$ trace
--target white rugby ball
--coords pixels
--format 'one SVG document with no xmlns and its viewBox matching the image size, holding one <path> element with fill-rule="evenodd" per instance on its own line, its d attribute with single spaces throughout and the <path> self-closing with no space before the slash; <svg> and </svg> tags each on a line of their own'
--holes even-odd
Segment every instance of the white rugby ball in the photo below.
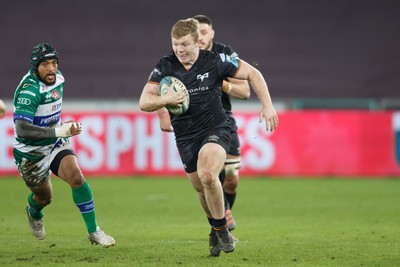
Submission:
<svg viewBox="0 0 400 267">
<path fill-rule="evenodd" d="M 165 76 L 160 82 L 158 89 L 158 93 L 160 96 L 164 95 L 168 92 L 169 88 L 173 82 L 175 83 L 174 88 L 176 92 L 180 91 L 184 92 L 185 98 L 185 99 L 181 106 L 177 106 L 167 105 L 166 108 L 172 113 L 178 115 L 185 113 L 188 109 L 189 108 L 190 100 L 189 93 L 186 87 L 183 83 L 183 82 L 176 78 L 172 76 Z"/>
</svg>

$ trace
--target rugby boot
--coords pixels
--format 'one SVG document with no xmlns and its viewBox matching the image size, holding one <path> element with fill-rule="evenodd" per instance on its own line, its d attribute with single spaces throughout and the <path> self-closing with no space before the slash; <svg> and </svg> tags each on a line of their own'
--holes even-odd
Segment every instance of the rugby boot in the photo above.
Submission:
<svg viewBox="0 0 400 267">
<path fill-rule="evenodd" d="M 214 229 L 215 228 L 211 228 L 211 231 L 209 235 L 209 247 L 211 256 L 215 256 L 216 257 L 220 255 L 221 247 L 220 243 L 219 242 L 218 238 Z"/>
<path fill-rule="evenodd" d="M 102 230 L 98 227 L 97 227 L 96 231 L 92 233 L 90 233 L 88 237 L 90 242 L 93 244 L 97 245 L 98 244 L 104 247 L 105 248 L 116 245 L 115 244 L 115 239 L 108 235 Z"/>
<path fill-rule="evenodd" d="M 39 240 L 41 240 L 45 238 L 45 231 L 44 227 L 43 218 L 38 220 L 39 219 L 34 219 L 31 215 L 29 211 L 30 207 L 28 203 L 26 206 L 26 214 L 27 212 L 29 226 L 33 236 L 34 236 Z"/>
<path fill-rule="evenodd" d="M 215 232 L 222 250 L 226 253 L 233 252 L 235 248 L 236 244 L 232 236 L 227 228 L 226 227 L 222 229 L 215 229 Z"/>
</svg>

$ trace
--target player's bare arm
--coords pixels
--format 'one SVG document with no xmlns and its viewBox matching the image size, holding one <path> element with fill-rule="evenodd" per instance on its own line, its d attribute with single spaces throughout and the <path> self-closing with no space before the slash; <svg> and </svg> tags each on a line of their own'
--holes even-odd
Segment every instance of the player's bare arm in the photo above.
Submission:
<svg viewBox="0 0 400 267">
<path fill-rule="evenodd" d="M 82 130 L 80 123 L 76 123 L 72 121 L 71 122 L 67 122 L 60 126 L 56 127 L 40 127 L 23 120 L 15 120 L 15 127 L 18 138 L 24 138 L 32 140 L 36 140 L 49 138 L 60 137 L 68 137 L 80 134 Z"/>
<path fill-rule="evenodd" d="M 250 88 L 248 81 L 244 80 L 236 79 L 232 78 L 228 78 L 228 81 L 225 80 L 223 81 L 222 90 L 229 95 L 234 98 L 243 100 L 247 100 L 250 96 L 251 95 Z"/>
<path fill-rule="evenodd" d="M 169 113 L 167 109 L 166 108 L 162 108 L 158 110 L 157 109 L 157 113 L 159 117 L 160 121 L 160 127 L 162 131 L 169 132 L 173 132 L 173 128 L 171 124 L 171 121 Z"/>
<path fill-rule="evenodd" d="M 185 96 L 183 92 L 179 91 L 177 92 L 173 90 L 175 85 L 176 84 L 172 83 L 169 90 L 167 94 L 160 96 L 158 94 L 158 86 L 151 83 L 147 83 L 144 88 L 141 95 L 139 103 L 140 108 L 142 111 L 151 112 L 159 110 L 167 105 L 180 106 L 185 101 Z"/>
<path fill-rule="evenodd" d="M 272 103 L 267 84 L 263 76 L 258 69 L 255 68 L 243 60 L 239 60 L 241 65 L 238 72 L 235 77 L 239 79 L 245 79 L 249 81 L 253 89 L 257 95 L 260 102 L 261 102 L 262 108 L 259 115 L 259 121 L 261 122 L 265 119 L 266 125 L 266 131 L 273 131 L 277 129 L 279 121 L 277 113 Z"/>
</svg>

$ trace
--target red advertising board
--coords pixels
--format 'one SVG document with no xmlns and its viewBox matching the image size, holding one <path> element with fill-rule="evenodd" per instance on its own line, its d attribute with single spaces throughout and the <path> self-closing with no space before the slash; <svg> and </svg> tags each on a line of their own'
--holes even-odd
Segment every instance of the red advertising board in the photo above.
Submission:
<svg viewBox="0 0 400 267">
<path fill-rule="evenodd" d="M 273 133 L 265 132 L 265 125 L 258 123 L 258 112 L 235 112 L 235 118 L 237 119 L 242 147 L 242 175 L 281 176 L 324 176 L 329 175 L 346 176 L 350 175 L 361 176 L 400 176 L 399 153 L 400 113 L 390 112 L 316 110 L 314 111 L 288 111 L 279 113 L 280 122 L 278 130 Z M 180 158 L 175 146 L 174 134 L 161 132 L 157 115 L 153 113 L 133 112 L 65 112 L 61 118 L 65 121 L 73 119 L 83 124 L 83 133 L 70 139 L 85 175 L 117 176 L 122 175 L 184 175 Z M 8 115 L 5 119 L 0 120 L 0 175 L 17 174 L 12 154 L 13 130 L 12 116 Z"/>
</svg>

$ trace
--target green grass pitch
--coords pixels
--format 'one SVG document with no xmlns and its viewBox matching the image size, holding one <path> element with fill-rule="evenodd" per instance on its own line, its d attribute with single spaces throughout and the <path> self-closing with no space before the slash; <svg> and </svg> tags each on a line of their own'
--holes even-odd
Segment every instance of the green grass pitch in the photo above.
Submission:
<svg viewBox="0 0 400 267">
<path fill-rule="evenodd" d="M 400 266 L 400 179 L 279 179 L 269 178 L 241 179 L 233 213 L 239 227 L 232 233 L 240 239 L 234 252 L 227 254 L 221 252 L 220 258 L 209 257 L 208 244 L 209 227 L 194 190 L 186 178 L 172 179 L 160 179 L 130 178 L 112 179 L 87 177 L 93 191 L 98 223 L 108 233 L 116 239 L 116 246 L 107 249 L 91 245 L 88 240 L 83 221 L 72 201 L 71 192 L 67 185 L 59 179 L 52 179 L 54 192 L 53 203 L 45 209 L 46 238 L 42 241 L 36 240 L 29 231 L 24 209 L 29 191 L 20 178 L 0 178 L 1 201 L 0 224 L 0 266 L 213 266 Z"/>
</svg>

